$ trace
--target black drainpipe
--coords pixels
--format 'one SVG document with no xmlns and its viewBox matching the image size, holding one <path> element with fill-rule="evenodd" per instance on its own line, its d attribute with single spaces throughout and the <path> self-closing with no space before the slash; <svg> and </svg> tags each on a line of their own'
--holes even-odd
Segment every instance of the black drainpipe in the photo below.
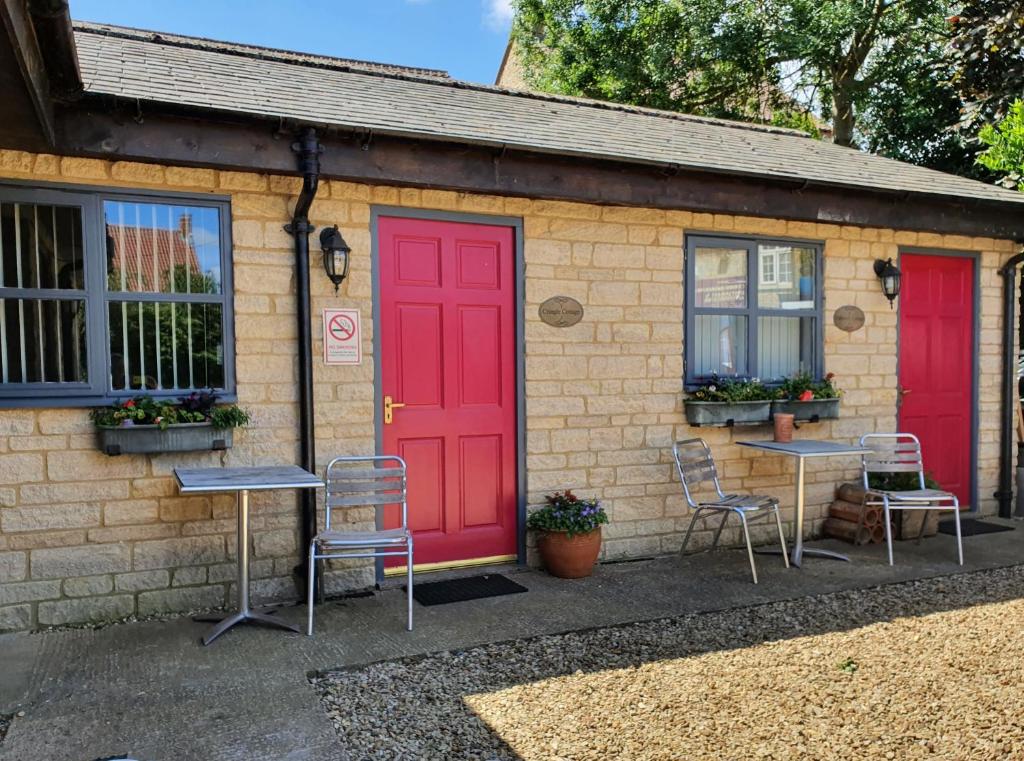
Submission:
<svg viewBox="0 0 1024 761">
<path fill-rule="evenodd" d="M 1003 374 L 1001 388 L 1001 429 L 999 486 L 994 495 L 999 503 L 999 517 L 1010 518 L 1012 514 L 1014 468 L 1013 448 L 1016 413 L 1014 406 L 1014 385 L 1016 381 L 1017 360 L 1014 350 L 1014 327 L 1016 280 L 1017 265 L 1024 261 L 1024 250 L 1009 259 L 1000 269 L 999 273 L 1003 279 Z"/>
<path fill-rule="evenodd" d="M 293 143 L 292 150 L 298 154 L 303 183 L 295 205 L 291 223 L 285 226 L 285 230 L 294 236 L 297 286 L 297 301 L 296 312 L 298 333 L 299 410 L 300 465 L 308 471 L 316 473 L 314 427 L 310 278 L 309 235 L 316 229 L 309 223 L 308 212 L 318 189 L 320 169 L 319 156 L 323 149 L 313 128 L 304 131 L 297 142 Z M 301 565 L 295 568 L 300 588 L 304 590 L 308 574 L 308 547 L 316 531 L 316 491 L 311 489 L 300 490 L 301 500 L 300 545 Z"/>
</svg>

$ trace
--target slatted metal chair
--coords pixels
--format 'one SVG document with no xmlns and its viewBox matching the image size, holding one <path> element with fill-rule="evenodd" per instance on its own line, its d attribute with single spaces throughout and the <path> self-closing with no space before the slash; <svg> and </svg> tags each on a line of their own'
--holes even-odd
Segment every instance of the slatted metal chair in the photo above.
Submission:
<svg viewBox="0 0 1024 761">
<path fill-rule="evenodd" d="M 786 569 L 790 566 L 785 537 L 780 515 L 778 499 L 770 496 L 726 494 L 722 490 L 710 448 L 701 437 L 677 441 L 673 445 L 673 456 L 688 504 L 694 511 L 680 550 L 680 556 L 683 556 L 695 523 L 702 512 L 719 512 L 723 514 L 714 536 L 711 549 L 716 547 L 729 516 L 735 514 L 741 522 L 753 580 L 756 585 L 758 580 L 748 526 L 751 521 L 774 516 L 777 525 L 782 555 Z M 709 501 L 697 501 L 695 491 L 703 482 L 712 482 L 717 497 Z"/>
<path fill-rule="evenodd" d="M 395 456 L 346 456 L 333 459 L 328 465 L 326 473 L 325 529 L 312 540 L 309 548 L 308 613 L 308 636 L 313 634 L 313 597 L 315 562 L 334 559 L 361 558 L 405 557 L 407 580 L 407 630 L 413 629 L 413 539 L 408 522 L 406 464 L 402 458 Z M 335 510 L 348 512 L 361 507 L 372 507 L 376 513 L 392 503 L 400 506 L 400 526 L 392 529 L 364 530 L 350 530 L 332 519 Z"/>
<path fill-rule="evenodd" d="M 923 535 L 928 510 L 953 511 L 959 564 L 963 565 L 962 541 L 958 498 L 952 493 L 926 487 L 921 446 L 916 436 L 908 433 L 877 433 L 861 436 L 860 446 L 870 448 L 871 452 L 862 455 L 862 472 L 863 486 L 866 492 L 865 505 L 882 506 L 884 511 L 884 525 L 889 564 L 893 565 L 893 545 L 891 531 L 891 510 L 925 510 L 918 539 Z M 868 483 L 871 473 L 916 473 L 919 488 L 908 490 L 884 490 L 872 489 Z"/>
</svg>

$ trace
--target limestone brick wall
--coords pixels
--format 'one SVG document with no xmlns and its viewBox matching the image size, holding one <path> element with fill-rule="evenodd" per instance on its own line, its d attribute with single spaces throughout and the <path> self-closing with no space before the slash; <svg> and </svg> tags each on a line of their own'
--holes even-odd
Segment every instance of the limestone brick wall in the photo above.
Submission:
<svg viewBox="0 0 1024 761">
<path fill-rule="evenodd" d="M 714 447 L 727 488 L 775 492 L 791 503 L 792 465 L 785 460 L 740 450 L 736 437 L 769 436 L 767 429 L 690 429 L 683 420 L 683 241 L 687 231 L 779 236 L 825 241 L 826 367 L 845 391 L 841 420 L 810 425 L 802 433 L 852 440 L 865 431 L 895 427 L 896 314 L 881 295 L 871 262 L 896 255 L 900 246 L 981 252 L 981 343 L 979 483 L 983 509 L 991 512 L 998 462 L 998 381 L 1001 314 L 997 268 L 1012 252 L 1011 242 L 716 215 L 611 207 L 333 182 L 324 182 L 311 213 L 314 225 L 338 224 L 354 252 L 349 275 L 338 296 L 315 265 L 312 273 L 316 439 L 319 468 L 335 455 L 373 453 L 374 425 L 370 211 L 373 204 L 516 216 L 524 220 L 525 256 L 527 484 L 531 505 L 552 489 L 570 487 L 603 500 L 611 515 L 603 556 L 607 559 L 663 553 L 677 548 L 689 517 L 671 467 L 671 440 L 700 434 Z M 225 453 L 108 457 L 97 452 L 86 409 L 0 410 L 0 631 L 219 606 L 234 597 L 234 501 L 230 496 L 180 498 L 170 475 L 172 467 L 295 462 L 298 455 L 295 284 L 291 238 L 283 230 L 299 185 L 297 178 L 0 151 L 0 178 L 231 195 L 234 252 L 236 359 L 239 401 L 252 413 L 253 425 L 236 433 L 235 447 Z M 299 558 L 296 497 L 289 493 L 264 493 L 252 497 L 254 597 L 258 600 L 287 600 L 295 595 L 291 573 Z M 362 366 L 323 366 L 319 313 L 326 306 L 358 307 L 364 318 Z M 856 473 L 855 462 L 823 460 L 808 467 L 808 533 L 816 532 L 835 483 Z M 540 301 L 564 293 L 585 305 L 585 319 L 570 329 L 549 328 L 536 317 Z M 864 329 L 850 335 L 831 326 L 831 313 L 842 304 L 858 304 L 868 316 Z M 336 569 L 330 576 L 330 589 L 362 588 L 374 582 L 369 566 Z"/>
</svg>

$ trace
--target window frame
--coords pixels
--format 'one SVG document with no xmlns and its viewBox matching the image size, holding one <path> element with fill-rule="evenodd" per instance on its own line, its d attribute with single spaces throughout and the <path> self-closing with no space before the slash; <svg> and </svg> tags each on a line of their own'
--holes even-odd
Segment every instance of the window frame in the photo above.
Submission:
<svg viewBox="0 0 1024 761">
<path fill-rule="evenodd" d="M 819 381 L 824 375 L 824 292 L 823 294 L 824 242 L 796 239 L 753 236 L 737 236 L 712 233 L 692 233 L 686 235 L 684 245 L 684 385 L 686 390 L 693 390 L 709 380 L 710 376 L 698 376 L 694 373 L 695 359 L 695 318 L 699 315 L 733 315 L 745 317 L 747 322 L 746 358 L 748 374 L 735 376 L 740 379 L 758 377 L 758 317 L 765 316 L 794 317 L 808 317 L 814 320 L 813 354 L 810 364 L 812 375 Z M 759 246 L 797 246 L 813 249 L 815 253 L 814 307 L 810 309 L 784 309 L 760 307 L 757 302 L 758 288 L 761 283 L 761 268 Z M 695 276 L 696 250 L 698 248 L 715 248 L 746 249 L 747 259 L 746 307 L 742 308 L 697 307 L 695 303 Z M 777 385 L 779 380 L 765 381 L 767 385 Z"/>
<path fill-rule="evenodd" d="M 164 301 L 167 294 L 143 293 L 122 294 L 107 289 L 106 235 L 103 206 L 105 201 L 136 203 L 168 203 L 213 208 L 218 211 L 221 245 L 221 294 L 212 297 L 208 294 L 186 296 L 199 303 L 220 303 L 222 310 L 222 336 L 224 360 L 224 387 L 217 390 L 219 399 L 230 402 L 237 401 L 233 269 L 233 243 L 231 235 L 231 205 L 229 196 L 222 195 L 70 184 L 45 184 L 36 182 L 3 180 L 0 184 L 0 201 L 7 203 L 48 204 L 81 207 L 84 290 L 3 288 L 0 294 L 7 298 L 40 298 L 81 299 L 85 302 L 86 340 L 88 383 L 0 383 L 0 408 L 51 407 L 87 407 L 107 404 L 145 394 L 157 398 L 176 399 L 188 393 L 187 389 L 135 389 L 115 390 L 111 388 L 111 366 L 108 305 L 110 301 Z"/>
</svg>

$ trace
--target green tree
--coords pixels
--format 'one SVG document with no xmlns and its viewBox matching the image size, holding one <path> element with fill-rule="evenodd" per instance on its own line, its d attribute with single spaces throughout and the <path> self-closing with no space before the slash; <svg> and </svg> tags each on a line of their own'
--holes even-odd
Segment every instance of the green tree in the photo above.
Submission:
<svg viewBox="0 0 1024 761">
<path fill-rule="evenodd" d="M 790 121 L 785 111 L 812 113 L 831 124 L 834 143 L 853 146 L 864 140 L 858 119 L 859 108 L 871 113 L 871 94 L 884 87 L 897 88 L 907 77 L 906 62 L 917 50 L 923 37 L 941 25 L 949 0 L 656 0 L 517 0 L 513 37 L 530 83 L 542 90 L 701 114 L 761 121 Z"/>
<path fill-rule="evenodd" d="M 983 124 L 995 122 L 1007 116 L 1012 103 L 1024 93 L 1024 4 L 1019 0 L 966 0 L 958 14 L 950 19 L 954 32 L 950 47 L 952 70 L 951 82 L 965 103 L 964 128 L 972 137 Z"/>
<path fill-rule="evenodd" d="M 978 156 L 978 161 L 987 168 L 1002 175 L 1000 183 L 1008 187 L 1015 187 L 1024 193 L 1024 184 L 1020 181 L 1024 175 L 1024 101 L 1018 98 L 1010 106 L 1008 115 L 996 124 L 990 124 L 983 126 L 979 134 L 979 139 L 987 148 Z"/>
</svg>

